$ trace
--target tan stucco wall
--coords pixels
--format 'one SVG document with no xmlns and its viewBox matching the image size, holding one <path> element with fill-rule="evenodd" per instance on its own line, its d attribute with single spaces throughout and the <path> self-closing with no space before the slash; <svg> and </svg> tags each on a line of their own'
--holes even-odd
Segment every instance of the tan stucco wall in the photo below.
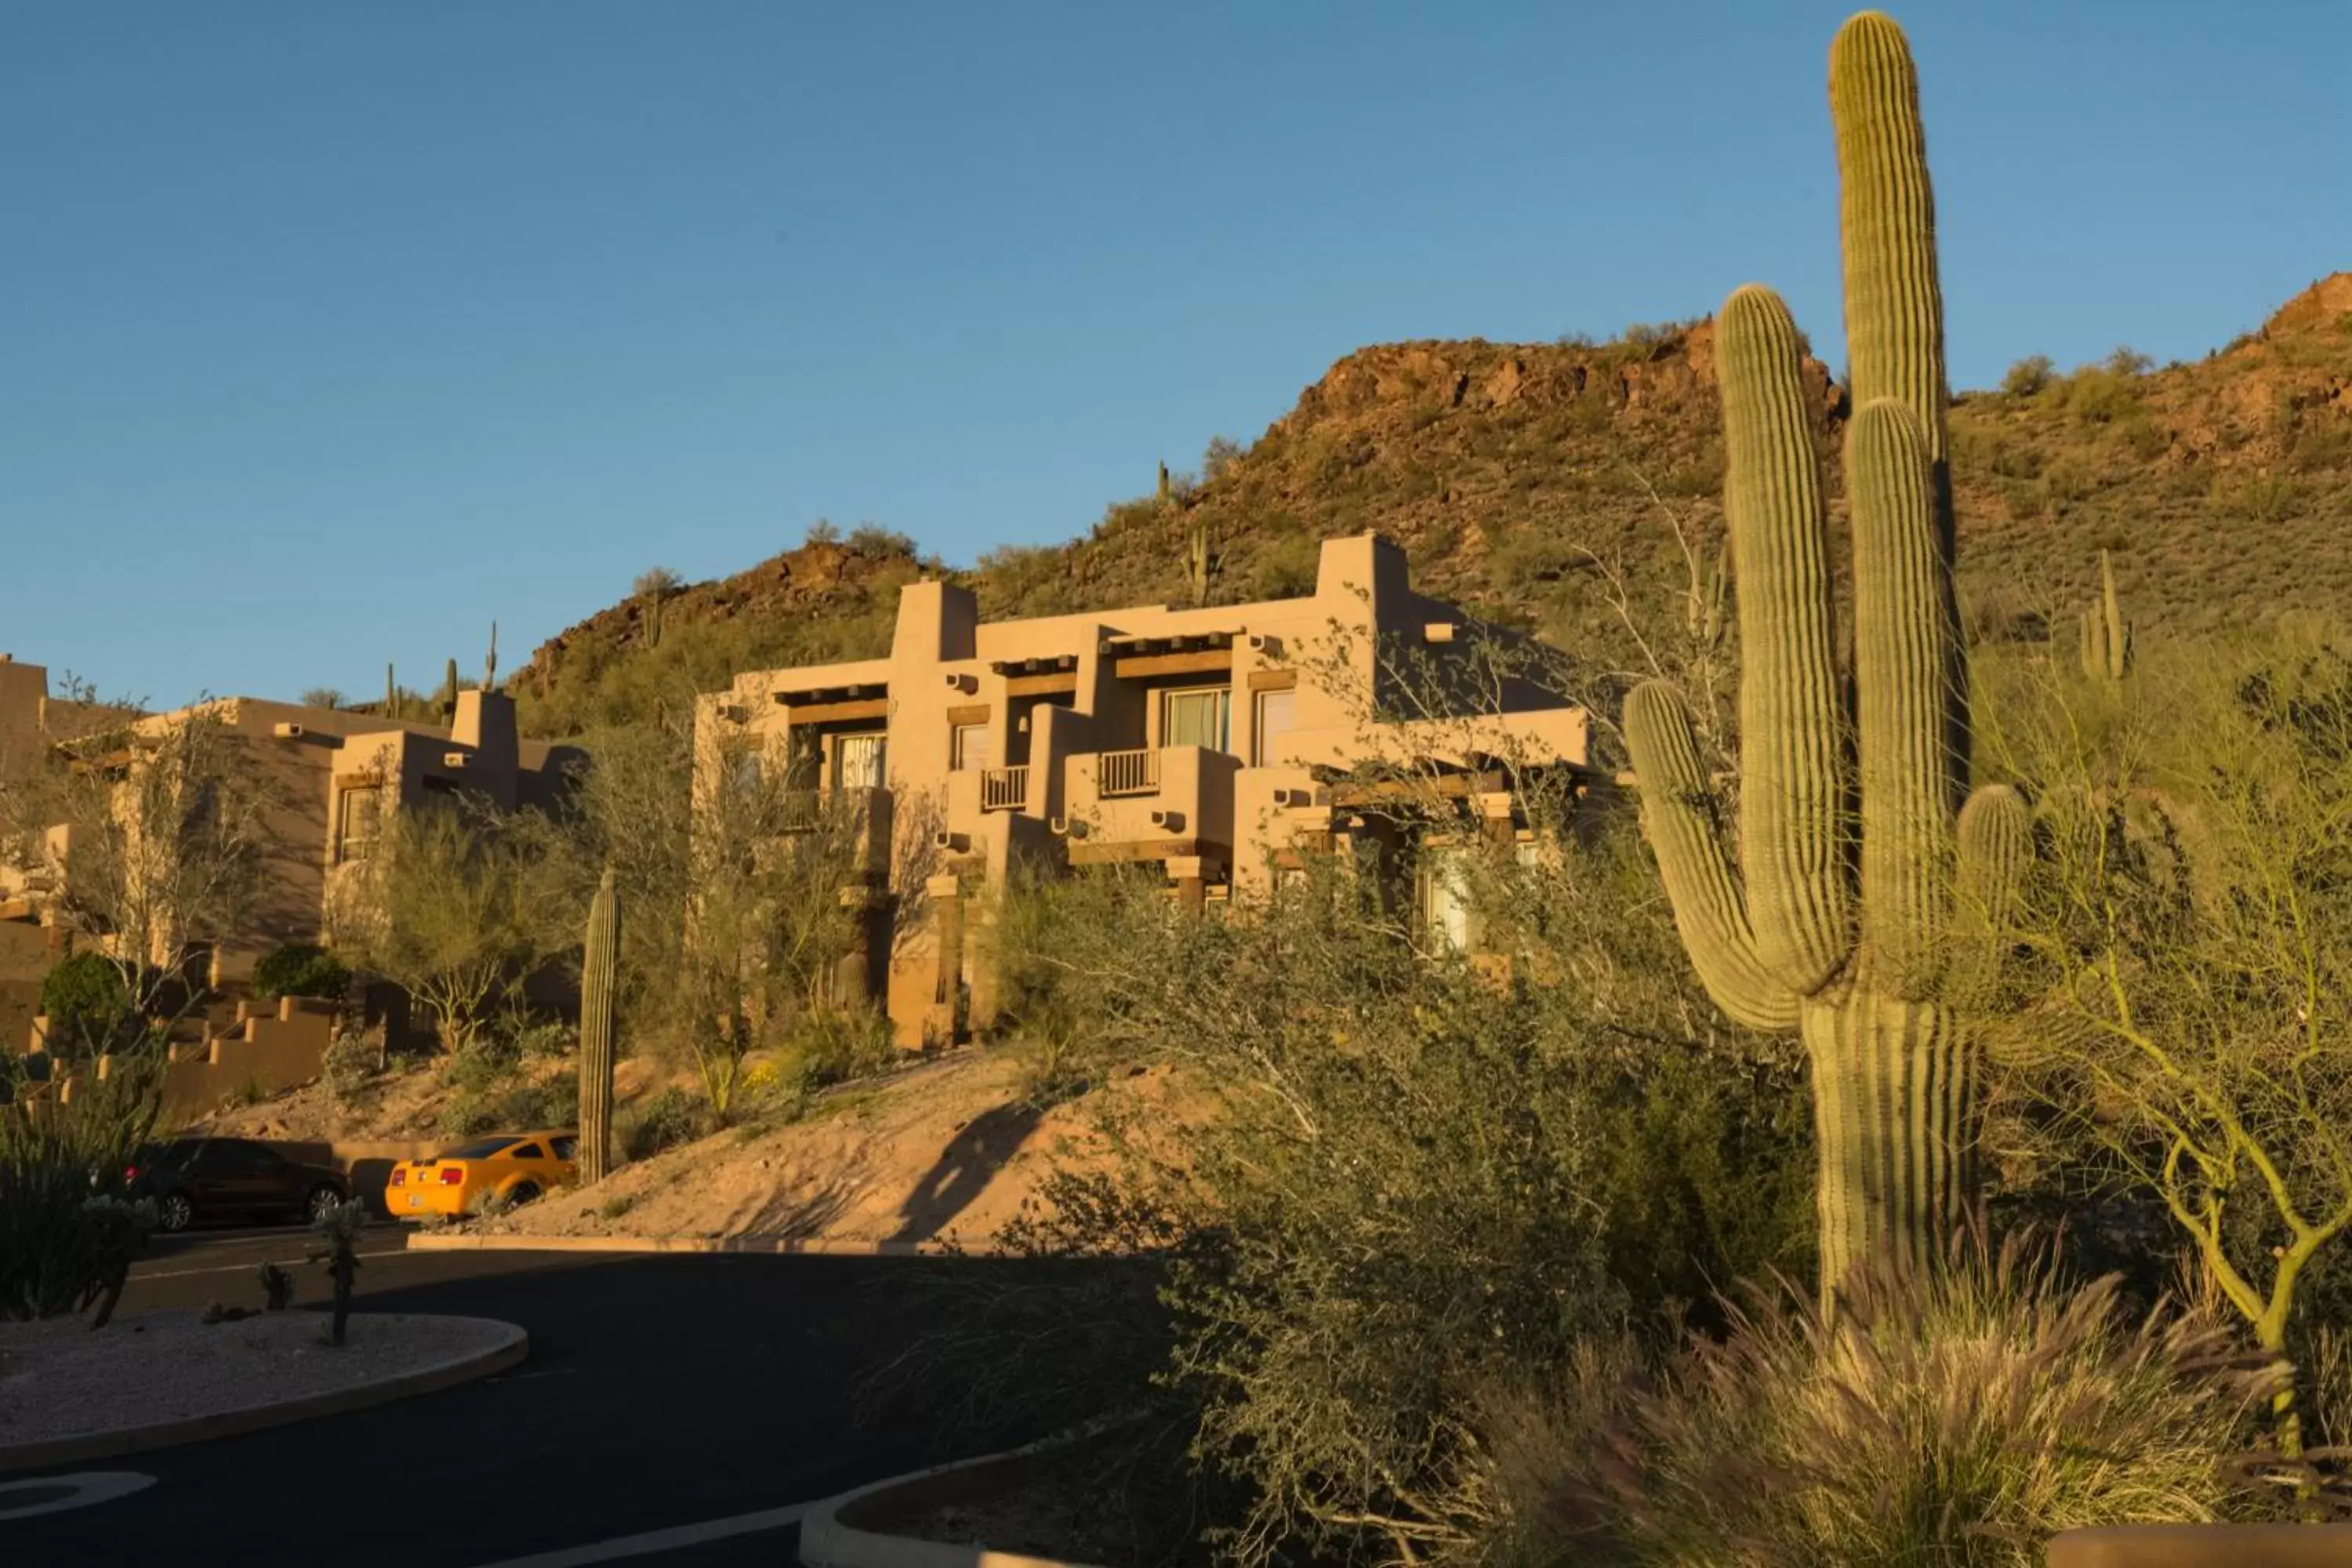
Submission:
<svg viewBox="0 0 2352 1568">
<path fill-rule="evenodd" d="M 889 786 L 898 796 L 899 865 L 919 860 L 908 836 L 945 834 L 949 840 L 918 885 L 898 887 L 902 925 L 886 1000 L 902 1040 L 917 1044 L 940 986 L 932 901 L 999 882 L 1015 856 L 1056 862 L 1111 851 L 1122 858 L 1165 860 L 1247 892 L 1264 886 L 1267 863 L 1306 816 L 1292 805 L 1316 790 L 1312 767 L 1413 754 L 1486 754 L 1583 766 L 1590 759 L 1589 716 L 1552 694 L 1515 679 L 1500 691 L 1501 713 L 1475 721 L 1435 719 L 1387 727 L 1370 721 L 1384 644 L 1444 660 L 1456 652 L 1425 628 L 1465 626 L 1468 616 L 1411 588 L 1402 551 L 1370 535 L 1324 542 L 1315 593 L 1299 598 L 1191 609 L 1147 605 L 985 624 L 968 591 L 933 581 L 904 588 L 889 658 L 744 674 L 701 701 L 696 732 L 706 763 L 724 741 L 751 742 L 776 760 L 786 756 L 795 710 L 824 715 L 815 728 L 885 730 Z M 1153 795 L 1104 798 L 1097 788 L 1099 753 L 1160 746 L 1160 689 L 1185 685 L 1231 686 L 1228 749 L 1162 748 Z M 1027 765 L 1013 810 L 984 810 L 978 775 L 950 768 L 953 724 L 975 714 L 986 722 L 988 766 Z M 1208 638 L 1230 639 L 1215 668 L 1121 675 L 1122 639 Z M 1294 726 L 1255 767 L 1256 684 L 1286 682 L 1296 690 Z M 968 903 L 961 923 L 968 950 L 986 918 L 984 902 Z"/>
</svg>

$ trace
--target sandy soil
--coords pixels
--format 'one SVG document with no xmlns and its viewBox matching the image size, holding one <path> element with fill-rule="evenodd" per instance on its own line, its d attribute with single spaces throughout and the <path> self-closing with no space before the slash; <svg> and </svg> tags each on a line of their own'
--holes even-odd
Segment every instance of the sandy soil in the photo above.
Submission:
<svg viewBox="0 0 2352 1568">
<path fill-rule="evenodd" d="M 593 1190 L 559 1193 L 510 1215 L 470 1227 L 488 1234 L 715 1237 L 751 1235 L 847 1241 L 946 1241 L 980 1249 L 1036 1194 L 1049 1172 L 1105 1162 L 1111 1147 L 1106 1127 L 1136 1116 L 1167 1134 L 1177 1131 L 1192 1105 L 1164 1071 L 1130 1074 L 1043 1111 L 1024 1099 L 1017 1065 L 1002 1055 L 967 1049 L 880 1080 L 850 1085 L 827 1097 L 803 1120 L 764 1132 L 724 1131 L 621 1170 Z"/>
<path fill-rule="evenodd" d="M 322 1313 L 293 1310 L 205 1326 L 194 1310 L 138 1314 L 93 1331 L 84 1317 L 0 1324 L 0 1447 L 213 1415 L 371 1384 L 499 1346 L 511 1332 L 509 1325 L 474 1318 L 353 1313 L 342 1349 L 320 1342 L 329 1319 Z"/>
</svg>

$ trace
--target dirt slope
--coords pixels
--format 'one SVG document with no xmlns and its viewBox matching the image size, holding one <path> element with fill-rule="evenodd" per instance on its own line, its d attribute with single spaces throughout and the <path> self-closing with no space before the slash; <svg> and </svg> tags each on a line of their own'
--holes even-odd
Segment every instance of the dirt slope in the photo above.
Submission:
<svg viewBox="0 0 2352 1568">
<path fill-rule="evenodd" d="M 828 1098 L 805 1120 L 762 1132 L 724 1131 L 625 1167 L 593 1189 L 560 1193 L 501 1219 L 476 1223 L 483 1234 L 718 1237 L 750 1235 L 841 1241 L 951 1241 L 980 1249 L 1038 1193 L 1040 1184 L 1055 1169 L 1087 1167 L 1108 1157 L 1106 1121 L 1146 1110 L 1164 1131 L 1180 1128 L 1192 1103 L 1163 1071 L 1126 1076 L 1076 1100 L 1042 1110 L 1023 1100 L 1016 1064 L 1001 1055 L 966 1049 L 877 1082 L 852 1086 Z"/>
</svg>

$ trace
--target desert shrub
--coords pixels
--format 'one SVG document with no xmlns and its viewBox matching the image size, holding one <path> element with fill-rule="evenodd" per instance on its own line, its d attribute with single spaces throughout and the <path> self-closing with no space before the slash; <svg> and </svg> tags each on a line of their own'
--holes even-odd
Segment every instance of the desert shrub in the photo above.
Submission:
<svg viewBox="0 0 2352 1568">
<path fill-rule="evenodd" d="M 1319 546 L 1317 541 L 1303 533 L 1294 531 L 1278 536 L 1257 550 L 1251 563 L 1247 592 L 1255 599 L 1276 599 L 1302 596 L 1314 593 L 1319 564 Z"/>
<path fill-rule="evenodd" d="M 0 1319 L 47 1318 L 99 1307 L 103 1317 L 152 1217 L 152 1206 L 131 1205 L 123 1195 L 121 1173 L 153 1130 L 160 1102 L 154 1060 L 143 1055 L 121 1060 L 108 1079 L 85 1079 L 69 1102 L 0 1106 Z"/>
<path fill-rule="evenodd" d="M 2032 397 L 2043 391 L 2052 382 L 2054 371 L 2053 362 L 2048 355 L 2035 354 L 2017 360 L 2006 372 L 2000 385 L 2002 394 L 2014 397 Z"/>
<path fill-rule="evenodd" d="M 94 1053 L 108 1049 L 127 1024 L 131 1010 L 131 990 L 118 963 L 102 953 L 86 951 L 70 956 L 50 969 L 41 983 L 41 1007 L 48 1021 L 50 1037 L 66 1054 Z"/>
<path fill-rule="evenodd" d="M 1721 1341 L 1696 1336 L 1644 1377 L 1639 1352 L 1623 1346 L 1588 1350 L 1540 1396 L 1522 1384 L 1490 1399 L 1487 1426 L 1496 1438 L 1486 1500 L 1514 1560 L 1628 1565 L 1735 1563 L 1760 1567 L 1928 1563 L 2029 1568 L 2055 1531 L 2095 1524 L 2211 1521 L 2234 1500 L 2228 1463 L 2244 1442 L 2248 1409 L 2263 1384 L 2218 1319 L 2174 1310 L 2137 1319 L 2123 1310 L 2112 1278 L 2077 1289 L 2041 1250 L 2012 1238 L 1995 1257 L 1970 1241 L 1950 1268 L 1907 1279 L 1856 1279 L 1832 1328 L 1805 1289 L 1788 1289 L 1741 1311 Z"/>
<path fill-rule="evenodd" d="M 678 1087 L 669 1086 L 654 1094 L 622 1118 L 619 1139 L 625 1157 L 632 1161 L 646 1160 L 667 1149 L 703 1136 L 710 1119 L 706 1106 Z"/>
<path fill-rule="evenodd" d="M 804 1009 L 792 1019 L 778 1072 L 785 1089 L 801 1093 L 885 1071 L 902 1058 L 888 1017 L 876 1008 L 820 1006 Z"/>
<path fill-rule="evenodd" d="M 285 943 L 256 963 L 252 986 L 257 997 L 269 1001 L 285 995 L 341 1001 L 346 995 L 352 977 L 348 967 L 325 949 L 310 943 Z"/>
<path fill-rule="evenodd" d="M 1174 1206 L 1178 1247 L 1164 1291 L 1174 1316 L 1171 1384 L 1190 1404 L 1195 1455 L 1243 1506 L 1226 1548 L 1247 1563 L 1289 1554 L 1444 1553 L 1471 1540 L 1454 1479 L 1475 1451 L 1475 1392 L 1497 1376 L 1561 1363 L 1582 1340 L 1669 1300 L 1703 1300 L 1713 1282 L 1774 1267 L 1810 1268 L 1810 1122 L 1794 1063 L 1720 1025 L 1686 977 L 1629 824 L 1615 822 L 1546 865 L 1484 867 L 1477 896 L 1490 940 L 1524 945 L 1508 984 L 1430 947 L 1408 900 L 1391 902 L 1376 868 L 1316 863 L 1268 909 L 1202 918 L 1180 910 L 1141 878 L 1103 872 L 1063 883 L 1065 919 L 1019 915 L 1043 963 L 1010 966 L 1009 1005 L 1050 1031 L 1079 1026 L 1067 1069 L 1087 1075 L 1114 1062 L 1168 1061 L 1213 1099 L 1214 1113 L 1185 1131 L 1186 1173 L 1159 1188 L 1146 1162 L 1129 1167 L 1137 1190 Z"/>
<path fill-rule="evenodd" d="M 478 1094 L 504 1087 L 520 1066 L 520 1051 L 510 1035 L 482 1033 L 451 1052 L 442 1071 L 443 1082 L 460 1092 Z"/>
</svg>

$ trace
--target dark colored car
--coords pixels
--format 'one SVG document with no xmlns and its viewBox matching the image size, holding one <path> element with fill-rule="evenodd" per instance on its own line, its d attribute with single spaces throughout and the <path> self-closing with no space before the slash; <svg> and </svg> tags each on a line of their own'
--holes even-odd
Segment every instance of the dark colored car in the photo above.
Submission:
<svg viewBox="0 0 2352 1568">
<path fill-rule="evenodd" d="M 233 1138 L 180 1139 L 141 1148 L 125 1173 L 131 1197 L 154 1199 L 161 1230 L 181 1232 L 198 1221 L 279 1222 L 316 1218 L 330 1205 L 351 1197 L 348 1177 L 330 1168 L 296 1163 L 263 1142 Z"/>
</svg>

